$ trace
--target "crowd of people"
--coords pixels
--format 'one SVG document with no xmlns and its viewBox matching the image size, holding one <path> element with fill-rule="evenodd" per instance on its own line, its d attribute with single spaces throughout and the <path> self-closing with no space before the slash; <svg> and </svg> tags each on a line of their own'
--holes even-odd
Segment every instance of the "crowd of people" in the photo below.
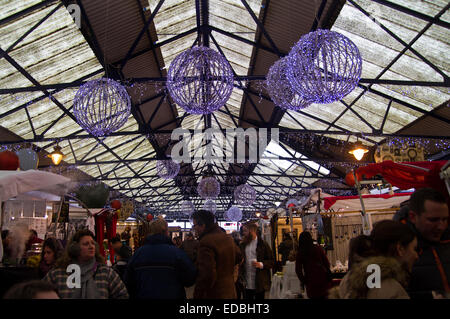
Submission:
<svg viewBox="0 0 450 319">
<path fill-rule="evenodd" d="M 230 236 L 218 225 L 213 214 L 209 211 L 202 210 L 192 213 L 193 233 L 187 235 L 184 241 L 170 238 L 167 222 L 162 218 L 156 218 L 150 223 L 145 241 L 133 253 L 127 242 L 119 237 L 111 240 L 117 261 L 111 267 L 107 266 L 92 232 L 85 229 L 77 232 L 64 249 L 55 238 L 47 238 L 43 243 L 39 271 L 41 280 L 22 283 L 14 286 L 3 297 L 8 299 L 27 298 L 79 298 L 84 299 L 103 298 L 124 299 L 128 298 L 145 299 L 244 299 L 251 300 L 267 298 L 267 294 L 271 287 L 272 272 L 275 266 L 274 254 L 269 244 L 263 240 L 257 224 L 253 222 L 244 223 L 240 232 L 233 232 Z M 330 264 L 323 248 L 314 242 L 310 232 L 304 231 L 294 241 L 287 233 L 278 248 L 284 265 L 287 261 L 295 261 L 295 270 L 307 299 L 385 299 L 440 298 L 449 297 L 450 259 L 450 234 L 448 222 L 449 214 L 445 197 L 433 189 L 424 188 L 416 191 L 411 197 L 408 204 L 408 213 L 390 220 L 384 220 L 375 224 L 369 236 L 361 235 L 352 239 L 349 246 L 349 270 L 339 284 L 333 286 Z M 74 279 L 68 269 L 75 264 L 79 270 L 79 280 Z M 378 277 L 373 277 L 370 269 L 378 270 Z M 4 242 L 8 243 L 8 233 L 2 234 Z M 185 293 L 189 287 L 193 289 L 191 297 Z M 31 235 L 29 240 L 36 241 Z M 373 285 L 368 284 L 374 278 Z"/>
</svg>

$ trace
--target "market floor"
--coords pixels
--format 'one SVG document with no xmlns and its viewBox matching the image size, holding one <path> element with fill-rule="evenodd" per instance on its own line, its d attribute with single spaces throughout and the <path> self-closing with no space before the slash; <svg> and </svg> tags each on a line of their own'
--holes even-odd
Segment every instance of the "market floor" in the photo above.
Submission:
<svg viewBox="0 0 450 319">
<path fill-rule="evenodd" d="M 185 288 L 186 294 L 187 299 L 193 299 L 193 295 L 195 287 L 195 285 L 192 286 L 187 288 Z M 269 299 L 270 293 L 269 291 L 266 291 L 265 295 L 265 299 Z"/>
</svg>

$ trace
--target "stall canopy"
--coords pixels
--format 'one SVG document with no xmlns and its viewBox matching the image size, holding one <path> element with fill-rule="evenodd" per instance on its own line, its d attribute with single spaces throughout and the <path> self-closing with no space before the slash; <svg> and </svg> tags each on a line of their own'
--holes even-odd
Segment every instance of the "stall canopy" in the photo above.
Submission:
<svg viewBox="0 0 450 319">
<path fill-rule="evenodd" d="M 371 210 L 382 209 L 394 207 L 399 207 L 401 203 L 409 199 L 412 193 L 397 193 L 399 194 L 388 195 L 390 194 L 372 195 L 363 195 L 364 204 L 366 209 Z M 331 209 L 335 211 L 362 211 L 361 202 L 359 196 L 332 196 L 330 197 L 324 197 L 324 207 L 327 211 Z"/>
<path fill-rule="evenodd" d="M 444 180 L 440 178 L 439 175 L 443 166 L 448 162 L 446 161 L 436 161 L 410 162 L 396 163 L 392 161 L 383 161 L 382 163 L 370 164 L 366 166 L 358 168 L 355 172 L 356 177 L 360 181 L 366 178 L 371 178 L 376 175 L 380 175 L 388 182 L 401 189 L 418 188 L 430 187 L 434 188 L 448 196 Z M 355 181 L 351 171 L 346 177 L 346 182 L 353 187 Z"/>
<path fill-rule="evenodd" d="M 49 191 L 54 190 L 70 182 L 69 178 L 48 172 L 36 170 L 28 170 L 26 171 L 0 171 L 0 201 L 4 201 L 21 194 L 33 191 L 42 190 Z"/>
</svg>

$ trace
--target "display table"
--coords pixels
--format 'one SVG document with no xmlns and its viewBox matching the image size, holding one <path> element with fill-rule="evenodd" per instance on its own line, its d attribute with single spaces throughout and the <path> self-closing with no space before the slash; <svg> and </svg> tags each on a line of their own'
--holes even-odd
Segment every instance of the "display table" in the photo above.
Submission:
<svg viewBox="0 0 450 319">
<path fill-rule="evenodd" d="M 283 268 L 283 272 L 278 272 L 272 276 L 272 284 L 270 292 L 270 299 L 292 299 L 305 298 L 305 295 L 300 286 L 300 282 L 295 271 L 295 262 L 288 261 Z"/>
</svg>

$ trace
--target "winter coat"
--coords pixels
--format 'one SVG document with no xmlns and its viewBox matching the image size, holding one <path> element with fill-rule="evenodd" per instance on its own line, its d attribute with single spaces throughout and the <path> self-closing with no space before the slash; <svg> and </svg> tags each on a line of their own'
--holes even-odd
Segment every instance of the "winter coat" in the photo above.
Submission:
<svg viewBox="0 0 450 319">
<path fill-rule="evenodd" d="M 116 262 L 112 267 L 118 274 L 123 281 L 124 279 L 124 275 L 127 268 L 127 261 L 125 261 L 121 260 L 121 261 Z"/>
<path fill-rule="evenodd" d="M 191 260 L 195 263 L 197 256 L 197 252 L 199 244 L 200 243 L 196 240 L 186 240 L 182 242 L 181 249 L 183 249 Z"/>
<path fill-rule="evenodd" d="M 240 263 L 242 256 L 232 237 L 228 235 L 216 224 L 211 227 L 206 229 L 204 233 L 200 236 L 196 263 L 198 270 L 198 274 L 194 294 L 194 299 L 235 299 L 236 295 L 235 286 L 233 277 L 235 265 Z"/>
<path fill-rule="evenodd" d="M 330 264 L 323 248 L 318 245 L 314 245 L 310 253 L 307 257 L 300 251 L 298 252 L 296 262 L 296 273 L 301 283 L 306 286 L 306 290 L 308 298 L 324 298 L 327 296 L 328 290 L 331 286 L 331 279 L 328 275 L 330 267 Z"/>
<path fill-rule="evenodd" d="M 289 256 L 290 253 L 293 248 L 293 243 L 292 239 L 288 239 L 281 242 L 278 248 L 278 252 L 282 255 L 282 264 L 285 265 L 287 260 L 288 260 Z"/>
<path fill-rule="evenodd" d="M 194 265 L 184 251 L 174 246 L 170 238 L 162 234 L 147 236 L 143 246 L 138 249 L 129 261 L 124 277 L 131 298 L 146 299 L 186 299 L 184 287 L 188 287 L 194 284 L 196 275 L 196 270 Z"/>
<path fill-rule="evenodd" d="M 99 299 L 128 299 L 127 289 L 117 273 L 111 268 L 103 264 L 98 264 L 94 275 L 94 279 L 99 293 Z M 74 288 L 69 288 L 67 285 L 67 279 L 69 275 L 66 271 L 66 269 L 60 268 L 54 268 L 47 273 L 43 280 L 51 283 L 57 288 L 58 294 L 61 299 L 68 299 L 73 298 Z"/>
<path fill-rule="evenodd" d="M 418 241 L 418 250 L 419 258 L 416 262 L 413 267 L 408 291 L 412 299 L 421 298 L 432 298 L 432 291 L 444 292 L 450 285 L 450 233 L 448 229 L 443 235 L 439 243 L 434 243 L 426 241 L 411 223 L 407 222 L 408 225 L 414 230 L 417 235 Z"/>
<path fill-rule="evenodd" d="M 272 251 L 269 245 L 259 236 L 256 249 L 257 261 L 263 263 L 263 269 L 256 268 L 255 289 L 257 294 L 264 291 L 269 291 L 271 287 L 271 274 L 270 269 L 272 269 L 274 265 L 274 260 L 273 256 Z M 247 245 L 241 242 L 240 247 L 244 260 L 240 269 L 240 280 L 243 281 L 243 285 L 245 288 L 246 269 L 245 271 L 246 260 L 245 249 Z"/>
<path fill-rule="evenodd" d="M 405 289 L 408 282 L 408 273 L 395 258 L 380 256 L 376 256 L 367 258 L 358 263 L 353 265 L 351 269 L 343 278 L 339 286 L 330 289 L 328 299 L 409 299 L 409 296 Z M 367 272 L 367 269 L 370 264 L 375 264 L 380 266 L 380 288 L 369 288 L 367 284 L 367 279 L 375 272 L 371 271 Z M 373 282 L 370 278 L 369 282 Z"/>
</svg>

